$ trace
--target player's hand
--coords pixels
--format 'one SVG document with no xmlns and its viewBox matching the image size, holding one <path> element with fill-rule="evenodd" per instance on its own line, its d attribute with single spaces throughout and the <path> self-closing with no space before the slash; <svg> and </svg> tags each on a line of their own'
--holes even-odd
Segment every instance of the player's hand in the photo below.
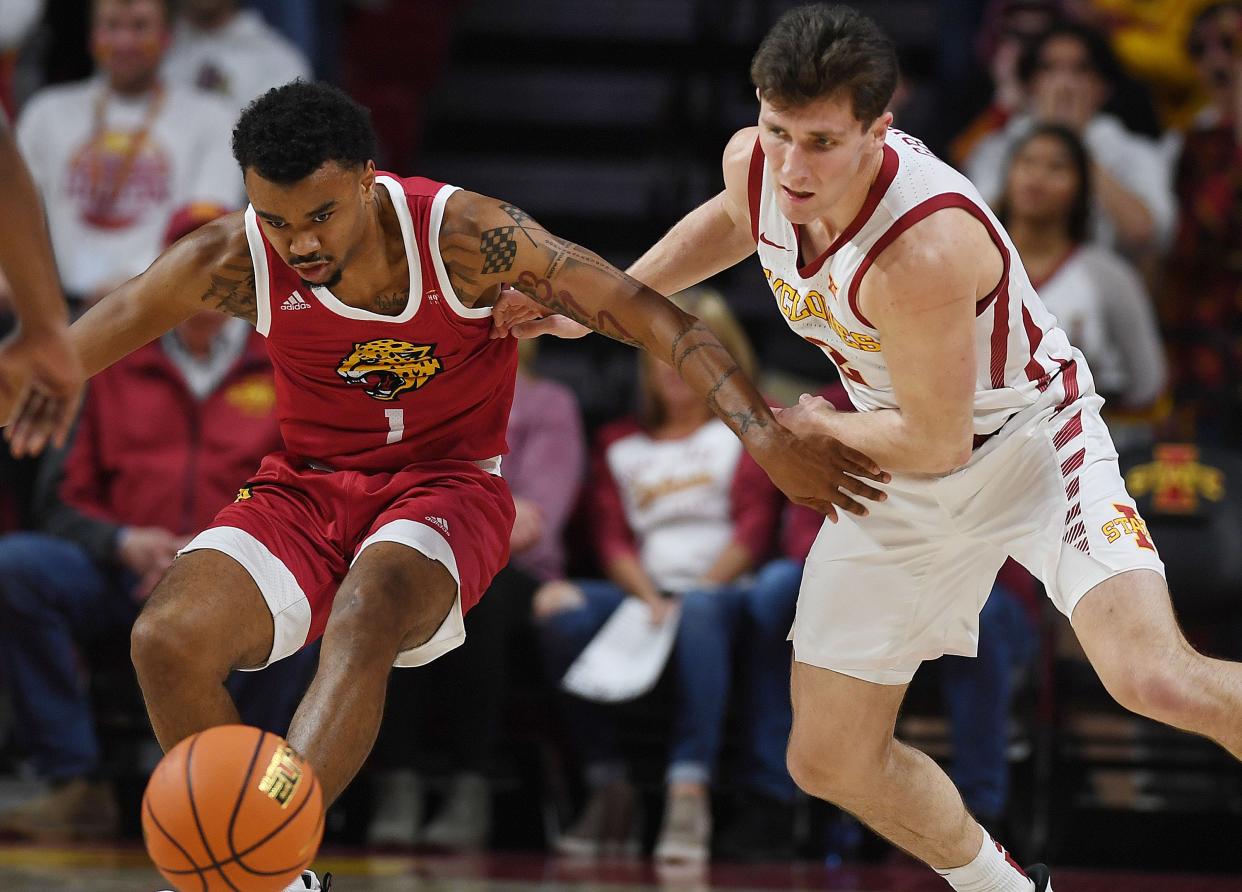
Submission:
<svg viewBox="0 0 1242 892">
<path fill-rule="evenodd" d="M 860 500 L 883 501 L 887 495 L 865 481 L 885 483 L 892 478 L 869 458 L 827 433 L 823 421 L 825 412 L 836 412 L 823 398 L 804 395 L 797 406 L 775 411 L 778 427 L 758 449 L 752 449 L 752 454 L 774 483 L 793 502 L 813 508 L 836 523 L 838 509 L 863 517 L 869 511 Z"/>
<path fill-rule="evenodd" d="M 5 434 L 14 457 L 34 456 L 41 452 L 49 441 L 59 447 L 64 445 L 75 416 L 83 385 L 84 375 L 76 353 L 63 326 L 55 326 L 44 329 L 19 329 L 0 343 L 0 422 L 8 422 Z"/>
<path fill-rule="evenodd" d="M 548 309 L 519 291 L 505 287 L 501 292 L 493 308 L 491 338 L 496 339 L 512 335 L 520 339 L 527 339 L 546 334 L 567 339 L 579 338 L 591 332 L 590 328 L 559 314 L 549 314 Z"/>
<path fill-rule="evenodd" d="M 514 497 L 514 503 L 516 512 L 510 540 L 510 550 L 514 553 L 520 553 L 532 547 L 539 542 L 543 535 L 545 527 L 544 519 L 538 504 L 529 499 Z"/>
<path fill-rule="evenodd" d="M 549 316 L 533 321 L 517 324 L 510 329 L 511 334 L 520 339 L 527 339 L 544 335 L 548 335 L 564 339 L 577 339 L 591 333 L 592 329 L 564 316 L 558 314 Z"/>
</svg>

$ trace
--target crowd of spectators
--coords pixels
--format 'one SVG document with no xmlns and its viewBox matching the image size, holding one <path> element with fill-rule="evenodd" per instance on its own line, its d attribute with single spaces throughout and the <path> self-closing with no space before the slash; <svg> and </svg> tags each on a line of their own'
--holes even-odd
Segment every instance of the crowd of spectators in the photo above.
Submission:
<svg viewBox="0 0 1242 892">
<path fill-rule="evenodd" d="M 790 856 L 796 790 L 783 761 L 790 721 L 788 631 L 818 517 L 786 504 L 731 434 L 668 368 L 642 359 L 632 405 L 617 405 L 614 422 L 586 432 L 571 388 L 540 375 L 534 344 L 526 344 L 517 385 L 505 469 L 517 506 L 511 561 L 467 620 L 467 644 L 426 669 L 394 673 L 385 723 L 366 777 L 374 795 L 364 835 L 371 845 L 479 849 L 492 838 L 494 784 L 515 663 L 535 664 L 560 749 L 578 771 L 581 800 L 548 845 L 567 856 L 639 851 L 644 798 L 619 742 L 620 707 L 561 690 L 561 680 L 628 598 L 645 603 L 652 631 L 675 622 L 665 685 L 654 696 L 668 732 L 655 858 L 676 861 Z M 1091 366 L 1119 449 L 1174 439 L 1230 451 L 1242 432 L 1242 1 L 1183 2 L 1158 39 L 1143 25 L 1149 4 L 1099 0 L 991 0 L 978 23 L 979 75 L 992 89 L 942 151 L 970 177 L 1008 229 L 1030 279 Z M 224 504 L 277 440 L 270 373 L 261 338 L 237 321 L 202 313 L 92 380 L 72 444 L 34 465 L 0 461 L 0 692 L 0 753 L 44 784 L 40 793 L 0 810 L 0 833 L 39 839 L 102 839 L 123 831 L 92 713 L 92 643 L 124 634 L 177 549 Z M 325 5 L 307 0 L 94 0 L 88 6 L 92 76 L 16 96 L 16 58 L 52 7 L 38 0 L 16 1 L 0 10 L 0 90 L 44 201 L 62 284 L 75 314 L 138 272 L 172 241 L 245 200 L 229 147 L 230 122 L 246 103 L 273 85 L 338 69 L 323 57 Z M 990 827 L 1004 822 L 1008 804 L 1007 726 L 1015 690 L 1035 651 L 1037 600 L 1024 570 L 1005 568 L 982 613 L 978 661 L 944 657 L 936 669 L 953 747 L 952 774 L 972 811 Z M 296 703 L 313 651 L 292 666 L 233 681 L 239 699 L 262 698 L 258 721 L 280 731 Z M 762 366 L 721 295 L 704 288 L 675 298 L 714 328 L 750 374 Z M 401 70 L 344 58 L 339 66 L 359 94 L 399 109 Z M 380 129 L 395 168 L 410 157 L 418 126 L 391 115 Z M 447 776 L 433 820 L 424 817 L 428 774 Z M 375 3 L 358 12 L 373 27 L 398 5 Z M 440 52 L 449 19 L 429 14 Z M 426 93 L 433 77 L 415 64 L 415 93 Z M 825 395 L 848 410 L 824 366 Z M 410 4 L 393 21 L 421 20 Z M 733 819 L 713 834 L 718 812 Z"/>
</svg>

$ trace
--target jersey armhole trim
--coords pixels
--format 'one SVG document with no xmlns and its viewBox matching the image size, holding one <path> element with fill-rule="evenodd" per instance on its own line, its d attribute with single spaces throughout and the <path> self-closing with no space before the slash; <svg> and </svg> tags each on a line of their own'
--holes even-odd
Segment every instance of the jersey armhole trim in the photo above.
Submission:
<svg viewBox="0 0 1242 892">
<path fill-rule="evenodd" d="M 764 164 L 765 160 L 758 135 L 755 142 L 750 161 L 748 179 L 748 187 L 749 209 L 752 235 L 752 239 L 758 244 L 760 219 L 760 204 L 762 191 Z"/>
<path fill-rule="evenodd" d="M 1002 256 L 1003 267 L 1000 279 L 990 293 L 976 303 L 976 316 L 980 316 L 1000 293 L 1006 292 L 1011 269 L 1011 260 L 1009 252 L 996 229 L 983 211 L 966 195 L 959 193 L 944 193 L 932 197 L 910 209 L 893 223 L 868 250 L 863 260 L 851 280 L 847 296 L 849 307 L 857 319 L 874 330 L 874 325 L 861 311 L 858 305 L 858 292 L 864 275 L 882 252 L 907 230 L 936 211 L 951 208 L 966 210 L 984 225 L 992 241 Z"/>
<path fill-rule="evenodd" d="M 428 229 L 428 248 L 431 254 L 433 267 L 440 290 L 446 302 L 456 315 L 466 319 L 483 319 L 490 318 L 492 314 L 492 307 L 472 308 L 464 305 L 453 289 L 439 249 L 439 235 L 447 202 L 453 193 L 460 191 L 460 187 L 445 184 L 437 191 L 432 204 Z"/>
<path fill-rule="evenodd" d="M 256 300 L 256 331 L 265 338 L 269 335 L 271 322 L 270 283 L 266 244 L 259 227 L 256 214 L 252 206 L 248 206 L 245 215 L 246 232 L 254 273 Z"/>
</svg>

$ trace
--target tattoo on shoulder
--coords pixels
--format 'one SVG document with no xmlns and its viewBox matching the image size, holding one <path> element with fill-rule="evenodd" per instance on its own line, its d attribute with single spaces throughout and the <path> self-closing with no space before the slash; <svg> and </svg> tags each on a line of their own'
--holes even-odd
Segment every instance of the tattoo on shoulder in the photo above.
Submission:
<svg viewBox="0 0 1242 892">
<path fill-rule="evenodd" d="M 200 300 L 208 306 L 233 316 L 244 319 L 253 325 L 257 323 L 257 302 L 254 270 L 252 265 L 248 260 L 231 259 L 215 267 L 210 276 L 210 286 Z"/>
</svg>

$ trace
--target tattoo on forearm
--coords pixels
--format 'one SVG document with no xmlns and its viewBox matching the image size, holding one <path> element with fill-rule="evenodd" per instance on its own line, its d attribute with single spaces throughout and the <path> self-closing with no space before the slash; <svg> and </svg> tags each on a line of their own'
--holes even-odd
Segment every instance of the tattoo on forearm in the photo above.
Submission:
<svg viewBox="0 0 1242 892">
<path fill-rule="evenodd" d="M 567 289 L 556 289 L 548 278 L 538 276 L 528 271 L 522 271 L 512 286 L 555 312 L 568 317 L 614 339 L 635 347 L 642 347 L 641 341 L 624 326 L 611 311 L 604 309 L 594 313 L 586 307 Z"/>
<path fill-rule="evenodd" d="M 249 262 L 231 261 L 221 265 L 217 270 L 211 273 L 209 288 L 200 300 L 213 308 L 233 316 L 247 320 L 253 324 L 257 323 L 257 306 L 254 270 Z"/>
</svg>

